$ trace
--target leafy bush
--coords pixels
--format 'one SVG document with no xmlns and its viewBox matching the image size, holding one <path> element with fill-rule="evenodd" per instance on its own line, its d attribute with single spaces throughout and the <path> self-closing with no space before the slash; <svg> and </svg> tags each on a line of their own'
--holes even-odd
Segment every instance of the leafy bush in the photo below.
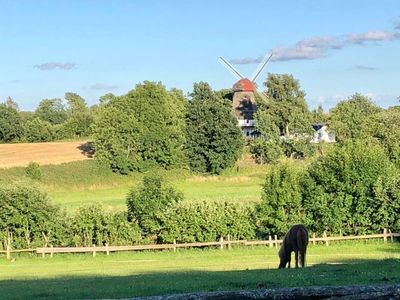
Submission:
<svg viewBox="0 0 400 300">
<path fill-rule="evenodd" d="M 284 163 L 279 165 L 274 166 L 272 170 L 267 174 L 262 193 L 262 202 L 256 206 L 257 224 L 258 233 L 264 237 L 270 234 L 285 234 L 291 225 L 305 222 L 305 213 L 302 204 L 302 194 L 300 180 L 306 171 Z"/>
<path fill-rule="evenodd" d="M 70 230 L 70 236 L 72 237 L 74 246 L 82 246 L 103 245 L 107 244 L 112 245 L 131 245 L 137 243 L 141 238 L 141 234 L 140 229 L 136 223 L 132 222 L 128 222 L 126 213 L 121 213 L 109 214 L 105 213 L 102 207 L 97 205 L 93 205 L 80 208 L 77 214 L 71 219 Z"/>
<path fill-rule="evenodd" d="M 269 163 L 276 163 L 283 154 L 283 151 L 279 141 L 277 140 L 266 140 L 261 138 L 251 141 L 250 146 L 250 151 L 252 155 L 256 162 L 260 164 Z"/>
<path fill-rule="evenodd" d="M 44 121 L 37 117 L 36 117 L 31 120 L 26 121 L 24 125 L 24 137 L 26 141 L 31 142 L 46 142 L 54 140 L 55 136 L 55 129 L 53 125 L 47 121 Z"/>
<path fill-rule="evenodd" d="M 169 206 L 182 200 L 184 196 L 179 192 L 175 191 L 172 187 L 166 187 L 161 177 L 157 176 L 145 176 L 141 186 L 136 189 L 132 189 L 127 196 L 127 208 L 128 220 L 132 222 L 137 221 L 144 235 L 151 240 L 157 240 L 157 235 L 161 228 L 161 218 L 163 213 Z"/>
<path fill-rule="evenodd" d="M 65 220 L 58 208 L 52 205 L 45 194 L 39 191 L 37 188 L 20 183 L 21 184 L 5 185 L 0 186 L 0 241 L 4 243 L 11 236 L 13 248 L 27 248 L 56 242 L 58 244 L 65 239 L 65 234 L 63 220 Z"/>
<path fill-rule="evenodd" d="M 34 180 L 40 180 L 42 176 L 41 170 L 39 164 L 35 162 L 30 162 L 26 168 L 25 167 L 25 172 L 27 176 L 28 177 Z"/>
<path fill-rule="evenodd" d="M 247 208 L 241 208 L 234 204 L 225 202 L 223 203 L 209 203 L 205 202 L 195 203 L 186 203 L 178 203 L 169 207 L 162 216 L 162 229 L 160 235 L 160 241 L 167 243 L 171 243 L 175 240 L 180 243 L 191 242 L 202 242 L 215 241 L 221 237 L 226 237 L 230 235 L 231 239 L 251 239 L 255 237 L 255 227 L 253 224 L 251 210 Z"/>
<path fill-rule="evenodd" d="M 370 141 L 348 141 L 342 147 L 338 146 L 324 157 L 321 157 L 310 166 L 303 183 L 304 208 L 310 221 L 310 226 L 314 232 L 330 231 L 338 234 L 340 230 L 346 234 L 361 234 L 380 231 L 386 226 L 392 229 L 395 224 L 394 215 L 400 214 L 398 192 L 398 181 L 396 172 L 385 153 L 384 149 L 377 143 Z"/>
</svg>

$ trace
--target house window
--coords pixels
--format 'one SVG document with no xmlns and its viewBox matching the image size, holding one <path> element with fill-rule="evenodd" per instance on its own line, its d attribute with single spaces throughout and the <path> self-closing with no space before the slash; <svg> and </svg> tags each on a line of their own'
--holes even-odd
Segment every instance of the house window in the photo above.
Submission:
<svg viewBox="0 0 400 300">
<path fill-rule="evenodd" d="M 249 132 L 247 130 L 246 134 L 247 138 L 249 136 Z"/>
</svg>

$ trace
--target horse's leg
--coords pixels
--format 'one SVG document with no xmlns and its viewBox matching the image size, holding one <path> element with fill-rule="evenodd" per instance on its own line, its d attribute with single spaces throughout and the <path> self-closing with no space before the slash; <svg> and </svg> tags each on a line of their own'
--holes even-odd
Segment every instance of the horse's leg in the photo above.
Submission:
<svg viewBox="0 0 400 300">
<path fill-rule="evenodd" d="M 301 264 L 304 269 L 305 266 L 306 252 L 306 250 L 305 250 L 301 252 Z"/>
<path fill-rule="evenodd" d="M 291 253 L 290 251 L 288 258 L 288 268 L 292 267 L 291 266 Z"/>
<path fill-rule="evenodd" d="M 298 251 L 295 251 L 295 265 L 297 269 L 298 267 Z"/>
</svg>

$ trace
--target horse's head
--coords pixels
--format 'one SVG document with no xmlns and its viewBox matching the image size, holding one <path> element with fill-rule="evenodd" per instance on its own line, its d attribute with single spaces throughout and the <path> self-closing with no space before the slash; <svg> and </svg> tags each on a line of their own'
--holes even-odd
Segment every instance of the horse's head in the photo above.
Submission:
<svg viewBox="0 0 400 300">
<path fill-rule="evenodd" d="M 284 268 L 285 268 L 287 263 L 288 263 L 287 253 L 286 252 L 285 246 L 283 243 L 278 253 L 280 260 L 279 269 Z"/>
<path fill-rule="evenodd" d="M 280 263 L 278 267 L 280 269 L 285 268 L 287 263 L 287 261 L 281 259 Z"/>
</svg>

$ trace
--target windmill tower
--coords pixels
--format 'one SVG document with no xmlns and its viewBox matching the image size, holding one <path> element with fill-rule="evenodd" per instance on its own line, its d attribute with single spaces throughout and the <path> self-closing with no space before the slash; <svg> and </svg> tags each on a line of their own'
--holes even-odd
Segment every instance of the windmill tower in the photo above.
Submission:
<svg viewBox="0 0 400 300">
<path fill-rule="evenodd" d="M 233 93 L 232 109 L 235 115 L 238 120 L 238 124 L 246 138 L 256 137 L 258 133 L 255 128 L 254 115 L 257 109 L 257 105 L 255 99 L 255 92 L 266 101 L 266 98 L 264 94 L 257 91 L 257 86 L 255 82 L 257 78 L 260 74 L 273 55 L 266 56 L 260 64 L 251 80 L 245 77 L 241 74 L 226 60 L 222 57 L 220 57 L 221 63 L 239 79 L 232 87 Z"/>
</svg>

